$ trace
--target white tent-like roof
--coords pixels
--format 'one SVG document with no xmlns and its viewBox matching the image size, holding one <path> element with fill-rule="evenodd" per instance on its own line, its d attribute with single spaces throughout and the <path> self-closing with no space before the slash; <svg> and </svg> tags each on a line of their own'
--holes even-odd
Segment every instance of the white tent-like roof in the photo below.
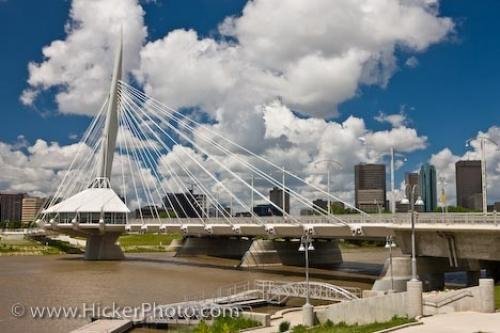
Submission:
<svg viewBox="0 0 500 333">
<path fill-rule="evenodd" d="M 83 213 L 98 213 L 102 212 L 107 213 L 129 213 L 130 211 L 128 208 L 118 196 L 111 188 L 89 188 L 81 192 L 80 192 L 65 200 L 44 210 L 43 213 L 74 213 L 78 212 Z"/>
</svg>

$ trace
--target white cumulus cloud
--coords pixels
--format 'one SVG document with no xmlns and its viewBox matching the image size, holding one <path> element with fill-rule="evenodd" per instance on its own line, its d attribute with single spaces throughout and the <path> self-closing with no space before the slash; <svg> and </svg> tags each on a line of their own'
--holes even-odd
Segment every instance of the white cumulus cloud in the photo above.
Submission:
<svg viewBox="0 0 500 333">
<path fill-rule="evenodd" d="M 481 160 L 480 137 L 485 136 L 500 144 L 500 127 L 496 126 L 492 126 L 485 132 L 479 132 L 471 142 L 471 148 L 462 155 L 453 153 L 448 147 L 432 155 L 429 162 L 435 165 L 438 177 L 443 177 L 445 184 L 449 204 L 456 205 L 456 190 L 455 163 L 459 160 Z M 488 142 L 485 146 L 486 167 L 487 175 L 487 186 L 489 202 L 500 201 L 500 170 L 500 149 L 494 144 Z M 438 181 L 438 194 L 441 190 L 441 185 Z"/>
<path fill-rule="evenodd" d="M 136 0 L 73 0 L 68 21 L 65 28 L 66 36 L 64 40 L 55 40 L 42 49 L 43 57 L 42 63 L 30 62 L 29 69 L 28 87 L 24 90 L 20 98 L 25 105 L 32 105 L 40 93 L 50 88 L 56 88 L 57 92 L 55 96 L 59 111 L 63 113 L 95 114 L 104 101 L 111 74 L 113 58 L 120 36 L 120 32 L 123 26 L 124 46 L 124 69 L 131 70 L 138 66 L 139 59 L 138 55 L 147 34 L 146 28 L 143 21 L 144 11 Z"/>
</svg>

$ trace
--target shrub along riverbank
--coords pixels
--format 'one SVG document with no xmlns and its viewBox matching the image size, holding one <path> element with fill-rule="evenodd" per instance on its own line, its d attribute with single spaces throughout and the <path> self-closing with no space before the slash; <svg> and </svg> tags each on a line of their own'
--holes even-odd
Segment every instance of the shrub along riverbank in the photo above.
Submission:
<svg viewBox="0 0 500 333">
<path fill-rule="evenodd" d="M 195 326 L 187 326 L 171 329 L 170 327 L 167 332 L 174 333 L 237 333 L 241 330 L 252 328 L 256 328 L 260 326 L 259 322 L 247 318 L 239 317 L 219 317 L 212 321 L 211 325 L 204 321 L 202 321 Z"/>
<path fill-rule="evenodd" d="M 393 317 L 390 321 L 379 323 L 375 323 L 364 325 L 348 325 L 344 323 L 334 324 L 330 321 L 328 321 L 321 325 L 315 326 L 311 328 L 307 328 L 301 325 L 296 326 L 291 329 L 292 333 L 370 333 L 398 326 L 409 323 L 414 322 L 415 320 L 406 318 L 398 317 Z"/>
</svg>

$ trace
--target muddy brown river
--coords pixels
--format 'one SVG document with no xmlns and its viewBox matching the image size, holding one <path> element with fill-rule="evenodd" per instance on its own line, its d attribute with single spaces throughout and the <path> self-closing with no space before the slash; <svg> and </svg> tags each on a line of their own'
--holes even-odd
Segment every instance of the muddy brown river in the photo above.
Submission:
<svg viewBox="0 0 500 333">
<path fill-rule="evenodd" d="M 212 295 L 221 287 L 257 279 L 300 281 L 304 279 L 302 268 L 284 267 L 273 267 L 254 269 L 236 269 L 237 261 L 211 258 L 177 258 L 168 253 L 155 254 L 129 254 L 125 261 L 91 262 L 82 260 L 81 256 L 66 255 L 60 256 L 0 256 L 0 332 L 67 332 L 88 323 L 88 319 L 33 319 L 33 312 L 42 307 L 70 307 L 83 309 L 84 303 L 87 309 L 91 306 L 110 306 L 114 303 L 118 306 L 140 306 L 144 303 L 165 304 L 183 300 L 187 297 L 197 297 L 203 295 Z M 340 285 L 370 288 L 373 280 L 379 272 L 386 253 L 377 249 L 343 254 L 345 262 L 341 267 L 323 269 L 312 269 L 311 276 L 313 280 L 324 281 Z"/>
</svg>

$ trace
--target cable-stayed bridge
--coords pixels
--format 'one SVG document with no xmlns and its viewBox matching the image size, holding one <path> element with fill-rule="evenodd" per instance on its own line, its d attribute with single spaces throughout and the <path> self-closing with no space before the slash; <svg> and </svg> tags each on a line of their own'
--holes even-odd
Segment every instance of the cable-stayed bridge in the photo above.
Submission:
<svg viewBox="0 0 500 333">
<path fill-rule="evenodd" d="M 327 189 L 309 181 L 307 175 L 293 173 L 292 168 L 273 161 L 273 157 L 254 153 L 218 131 L 216 126 L 204 124 L 196 113 L 173 109 L 122 80 L 122 49 L 119 45 L 109 92 L 106 100 L 83 136 L 76 155 L 57 190 L 38 220 L 47 229 L 88 238 L 86 259 L 119 259 L 124 255 L 115 243 L 118 236 L 125 232 L 180 232 L 187 236 L 219 238 L 213 246 L 218 247 L 223 237 L 259 237 L 291 239 L 306 236 L 323 239 L 354 238 L 382 239 L 390 235 L 395 236 L 404 253 L 410 253 L 410 214 L 367 214 L 337 197 Z M 417 253 L 421 256 L 444 258 L 452 268 L 461 266 L 464 260 L 474 260 L 478 263 L 500 261 L 500 232 L 496 214 L 418 214 L 417 233 Z M 343 203 L 354 214 L 346 215 L 334 215 L 328 209 L 311 204 L 315 196 Z M 313 215 L 302 217 L 290 210 L 288 206 L 308 208 Z M 271 201 L 267 192 L 271 187 L 277 196 Z M 256 210 L 257 206 L 266 210 L 270 216 L 264 216 Z"/>
</svg>

